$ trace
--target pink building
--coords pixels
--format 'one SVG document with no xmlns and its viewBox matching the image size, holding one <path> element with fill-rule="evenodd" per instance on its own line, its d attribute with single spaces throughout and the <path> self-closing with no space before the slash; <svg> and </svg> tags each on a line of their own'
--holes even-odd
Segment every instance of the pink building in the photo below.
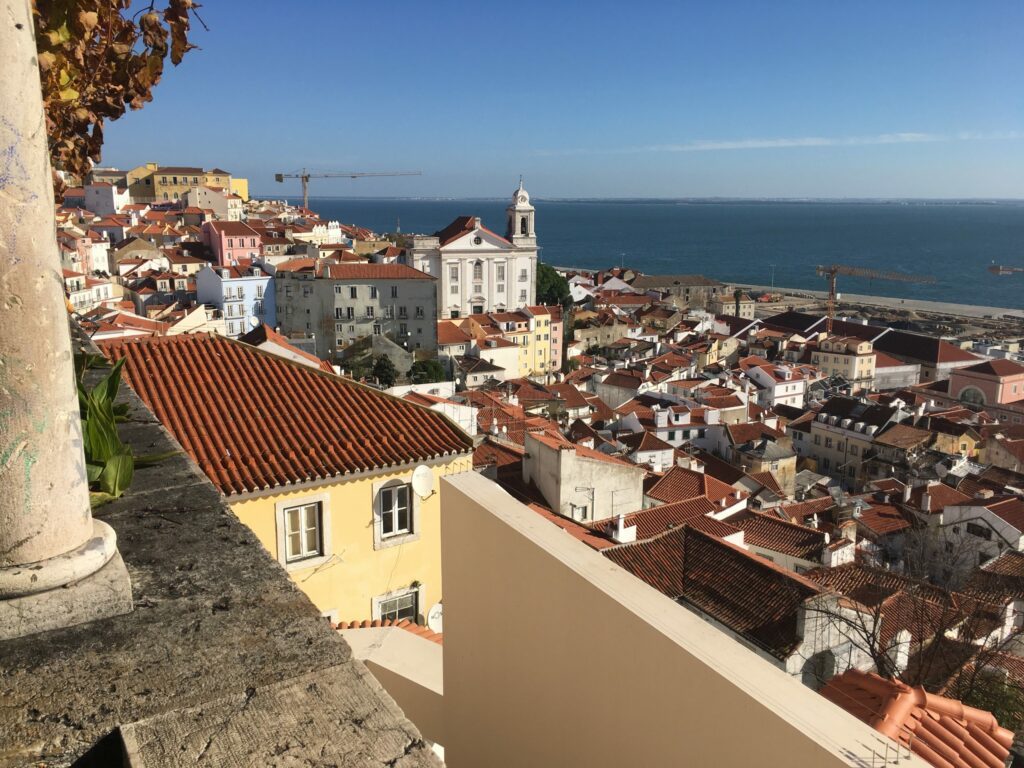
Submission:
<svg viewBox="0 0 1024 768">
<path fill-rule="evenodd" d="M 242 221 L 205 221 L 202 227 L 203 241 L 212 251 L 216 264 L 220 266 L 232 266 L 257 260 L 261 253 L 262 242 L 260 234 Z"/>
<path fill-rule="evenodd" d="M 936 401 L 944 406 L 959 403 L 981 409 L 1001 422 L 1016 424 L 1024 424 L 1024 364 L 1006 359 L 992 359 L 951 371 L 949 381 L 939 382 L 927 390 L 929 395 L 934 393 Z"/>
</svg>

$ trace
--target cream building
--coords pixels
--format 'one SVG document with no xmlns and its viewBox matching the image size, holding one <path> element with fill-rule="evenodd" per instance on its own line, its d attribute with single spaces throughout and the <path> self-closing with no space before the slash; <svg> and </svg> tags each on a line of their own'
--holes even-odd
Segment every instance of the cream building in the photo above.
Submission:
<svg viewBox="0 0 1024 768">
<path fill-rule="evenodd" d="M 454 318 L 483 313 L 510 311 L 535 304 L 536 268 L 538 248 L 535 227 L 535 208 L 531 205 L 529 195 L 520 182 L 506 211 L 507 223 L 505 238 L 486 228 L 479 217 L 459 217 L 444 229 L 430 236 L 415 235 L 412 247 L 404 258 L 410 266 L 437 277 L 437 305 L 439 318 Z"/>
<path fill-rule="evenodd" d="M 819 343 L 818 349 L 812 352 L 812 364 L 817 367 L 827 376 L 839 375 L 851 383 L 853 392 L 872 388 L 874 383 L 876 356 L 871 341 L 853 337 L 833 337 L 822 337 Z"/>
</svg>

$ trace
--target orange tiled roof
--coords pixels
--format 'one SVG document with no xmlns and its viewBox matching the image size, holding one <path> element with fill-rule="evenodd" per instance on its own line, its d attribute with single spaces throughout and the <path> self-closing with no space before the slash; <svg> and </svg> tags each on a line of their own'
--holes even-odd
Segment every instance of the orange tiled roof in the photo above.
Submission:
<svg viewBox="0 0 1024 768">
<path fill-rule="evenodd" d="M 384 264 L 347 262 L 340 264 L 323 264 L 319 275 L 326 278 L 342 280 L 411 279 L 436 280 L 437 278 L 428 274 L 405 265 L 396 263 Z"/>
<path fill-rule="evenodd" d="M 427 627 L 415 623 L 407 619 L 398 620 L 388 619 L 376 619 L 370 620 L 343 622 L 333 625 L 336 630 L 349 630 L 386 627 L 397 627 L 438 644 L 443 645 L 443 634 L 435 632 Z"/>
<path fill-rule="evenodd" d="M 820 561 L 826 542 L 826 534 L 819 530 L 790 522 L 773 515 L 752 511 L 729 517 L 726 522 L 744 531 L 744 541 L 748 544 L 806 560 Z"/>
<path fill-rule="evenodd" d="M 645 541 L 609 548 L 604 553 L 607 557 L 668 596 L 688 603 L 737 633 L 750 639 L 780 658 L 789 655 L 799 642 L 796 613 L 803 602 L 821 591 L 817 585 L 737 546 L 685 525 Z"/>
<path fill-rule="evenodd" d="M 920 687 L 913 688 L 905 683 L 858 670 L 849 670 L 842 675 L 832 678 L 821 691 L 821 695 L 873 727 L 881 733 L 901 743 L 937 768 L 974 768 L 978 766 L 1003 766 L 1009 754 L 1014 732 L 1001 727 L 990 712 L 965 705 L 957 700 L 929 693 Z"/>
<path fill-rule="evenodd" d="M 353 382 L 216 335 L 196 334 L 151 339 L 121 340 L 100 344 L 109 359 L 127 358 L 125 378 L 213 482 L 227 495 L 242 493 L 438 458 L 470 452 L 472 440 L 440 414 Z M 237 396 L 240 381 L 255 395 Z"/>
<path fill-rule="evenodd" d="M 703 495 L 716 502 L 733 494 L 735 489 L 729 485 L 707 474 L 680 467 L 674 467 L 645 492 L 648 497 L 667 503 L 689 500 Z"/>
</svg>

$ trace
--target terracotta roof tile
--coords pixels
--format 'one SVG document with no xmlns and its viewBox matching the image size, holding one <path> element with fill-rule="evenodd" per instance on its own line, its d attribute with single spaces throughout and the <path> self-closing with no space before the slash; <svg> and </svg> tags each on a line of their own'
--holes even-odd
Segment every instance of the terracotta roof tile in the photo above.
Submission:
<svg viewBox="0 0 1024 768">
<path fill-rule="evenodd" d="M 348 262 L 340 264 L 324 264 L 321 268 L 319 276 L 325 278 L 341 280 L 383 280 L 406 279 L 436 280 L 436 278 L 406 265 L 394 263 L 388 264 L 379 264 Z"/>
<path fill-rule="evenodd" d="M 472 440 L 442 415 L 353 382 L 216 335 L 198 334 L 101 342 L 104 353 L 114 361 L 126 357 L 125 378 L 200 467 L 224 493 L 230 495 L 470 452 Z M 252 394 L 239 397 L 240 388 Z"/>
<path fill-rule="evenodd" d="M 371 628 L 392 627 L 400 628 L 437 644 L 443 645 L 443 634 L 435 632 L 427 627 L 415 623 L 407 619 L 396 620 L 392 619 L 375 619 L 371 620 L 343 622 L 334 625 L 335 630 L 351 630 Z"/>
<path fill-rule="evenodd" d="M 744 543 L 810 561 L 820 561 L 826 544 L 826 535 L 822 531 L 787 521 L 773 515 L 752 511 L 747 511 L 724 520 L 744 532 Z"/>
<path fill-rule="evenodd" d="M 904 683 L 857 670 L 851 670 L 831 679 L 821 691 L 821 695 L 873 727 L 881 733 L 902 744 L 934 766 L 944 768 L 975 768 L 979 766 L 1003 766 L 1009 756 L 1014 732 L 1001 727 L 990 712 L 967 706 L 956 700 L 928 693 L 921 687 L 914 688 Z"/>
<path fill-rule="evenodd" d="M 665 594 L 692 606 L 782 659 L 800 642 L 797 631 L 797 613 L 803 602 L 821 591 L 817 585 L 737 546 L 685 525 L 644 541 L 606 549 L 605 556 Z"/>
</svg>

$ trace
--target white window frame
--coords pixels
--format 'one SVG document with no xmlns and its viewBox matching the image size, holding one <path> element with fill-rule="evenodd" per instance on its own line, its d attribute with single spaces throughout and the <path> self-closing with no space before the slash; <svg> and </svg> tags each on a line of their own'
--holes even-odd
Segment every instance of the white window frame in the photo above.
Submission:
<svg viewBox="0 0 1024 768">
<path fill-rule="evenodd" d="M 411 474 L 405 477 L 378 482 L 373 485 L 373 524 L 374 549 L 378 550 L 418 540 L 421 534 L 420 515 L 420 499 L 411 488 Z M 406 486 L 409 500 L 409 523 L 411 530 L 404 532 L 399 532 L 384 534 L 383 530 L 382 491 L 386 489 L 393 489 L 401 486 Z"/>
<path fill-rule="evenodd" d="M 417 624 L 420 616 L 425 616 L 428 609 L 424 602 L 425 594 L 425 586 L 421 583 L 416 587 L 407 587 L 391 591 L 382 595 L 376 596 L 371 599 L 371 618 L 375 620 L 381 620 L 383 612 L 382 609 L 384 603 L 410 595 L 415 595 L 416 601 L 417 616 L 412 621 Z"/>
<path fill-rule="evenodd" d="M 329 497 L 325 493 L 292 497 L 275 503 L 276 538 L 277 542 L 277 560 L 286 570 L 292 571 L 316 567 L 327 561 L 332 555 L 331 520 Z M 287 557 L 287 521 L 286 512 L 290 509 L 311 504 L 320 504 L 320 540 L 321 550 L 320 554 L 290 561 Z"/>
</svg>

